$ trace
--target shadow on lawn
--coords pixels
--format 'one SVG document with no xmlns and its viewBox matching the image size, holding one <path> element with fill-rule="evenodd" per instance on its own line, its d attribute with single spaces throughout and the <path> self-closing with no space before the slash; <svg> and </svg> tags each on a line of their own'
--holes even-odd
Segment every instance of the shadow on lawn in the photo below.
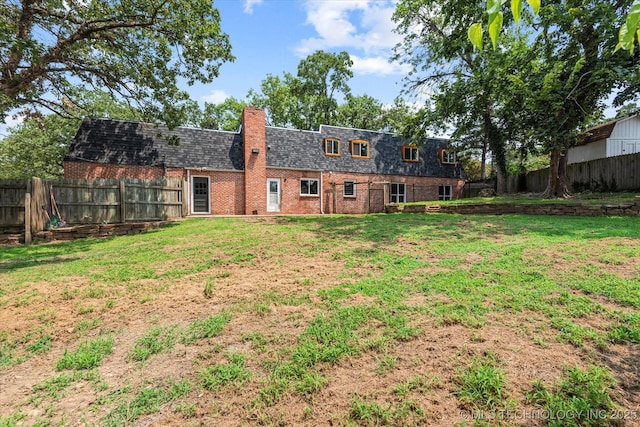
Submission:
<svg viewBox="0 0 640 427">
<path fill-rule="evenodd" d="M 124 235 L 122 236 L 116 236 L 80 238 L 72 241 L 62 241 L 38 244 L 4 247 L 0 251 L 0 274 L 14 270 L 47 264 L 53 265 L 74 261 L 80 258 L 74 254 L 87 252 L 94 248 L 105 244 L 117 237 L 135 236 L 133 235 Z M 156 229 L 152 229 L 136 235 L 152 235 L 159 232 L 164 229 L 168 229 L 177 225 L 177 223 L 170 223 Z"/>
</svg>

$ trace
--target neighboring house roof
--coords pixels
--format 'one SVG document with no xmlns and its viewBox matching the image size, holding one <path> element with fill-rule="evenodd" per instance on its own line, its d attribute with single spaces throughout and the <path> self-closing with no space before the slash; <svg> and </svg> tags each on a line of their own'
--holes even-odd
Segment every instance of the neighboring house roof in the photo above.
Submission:
<svg viewBox="0 0 640 427">
<path fill-rule="evenodd" d="M 615 119 L 590 128 L 581 133 L 578 137 L 578 141 L 577 145 L 584 145 L 595 142 L 599 141 L 604 140 L 610 137 L 616 125 L 620 122 L 628 120 L 637 116 L 636 115 L 629 116 Z"/>
<path fill-rule="evenodd" d="M 244 170 L 244 158 L 241 133 L 179 127 L 170 131 L 166 126 L 115 120 L 85 118 L 82 123 L 65 157 L 65 161 L 84 161 L 108 164 L 160 166 L 225 170 Z M 403 162 L 400 148 L 407 142 L 392 134 L 322 125 L 318 131 L 304 131 L 266 126 L 267 167 L 379 174 L 395 174 L 421 176 L 457 177 L 461 171 L 450 165 L 441 165 L 437 150 L 448 147 L 448 139 L 428 139 L 420 150 L 419 163 Z M 370 159 L 352 158 L 350 150 L 350 141 L 356 139 L 370 141 Z M 340 140 L 340 156 L 327 156 L 324 151 L 324 138 L 335 138 Z M 169 140 L 179 137 L 179 145 L 170 145 Z"/>
</svg>

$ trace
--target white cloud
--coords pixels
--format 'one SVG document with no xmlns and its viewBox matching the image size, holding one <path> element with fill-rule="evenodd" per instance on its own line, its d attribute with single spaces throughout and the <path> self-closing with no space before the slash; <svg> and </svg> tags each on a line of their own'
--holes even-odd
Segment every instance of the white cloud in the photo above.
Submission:
<svg viewBox="0 0 640 427">
<path fill-rule="evenodd" d="M 264 1 L 262 0 L 245 0 L 244 3 L 243 11 L 248 14 L 252 14 L 255 6 L 260 4 Z"/>
<path fill-rule="evenodd" d="M 297 53 L 302 56 L 306 56 L 317 50 L 341 49 L 362 51 L 367 55 L 379 55 L 384 52 L 388 53 L 402 38 L 393 32 L 394 24 L 391 19 L 396 2 L 391 0 L 370 0 L 330 1 L 308 0 L 305 4 L 307 15 L 307 24 L 313 26 L 319 36 L 302 40 L 297 48 Z"/>
<path fill-rule="evenodd" d="M 225 92 L 222 90 L 213 90 L 207 95 L 201 96 L 200 98 L 202 101 L 214 104 L 219 104 L 225 101 L 231 95 L 229 95 Z"/>
<path fill-rule="evenodd" d="M 405 74 L 405 75 L 411 71 L 411 67 L 406 64 L 401 64 L 390 62 L 387 57 L 382 56 L 368 57 L 364 58 L 354 55 L 350 55 L 353 62 L 352 70 L 356 73 L 364 75 L 371 74 L 383 76 L 392 75 Z"/>
</svg>

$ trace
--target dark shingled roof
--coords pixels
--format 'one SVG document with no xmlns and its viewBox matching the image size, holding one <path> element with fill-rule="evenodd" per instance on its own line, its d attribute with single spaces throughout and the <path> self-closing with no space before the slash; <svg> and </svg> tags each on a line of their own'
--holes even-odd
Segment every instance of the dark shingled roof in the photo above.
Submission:
<svg viewBox="0 0 640 427">
<path fill-rule="evenodd" d="M 82 123 L 66 156 L 66 161 L 85 161 L 106 164 L 140 165 L 227 170 L 244 170 L 241 133 L 179 127 L 170 131 L 166 126 L 124 121 L 86 118 Z M 438 156 L 438 149 L 448 147 L 448 139 L 428 139 L 420 151 L 420 161 L 416 163 L 402 162 L 401 147 L 406 142 L 392 134 L 322 125 L 319 131 L 304 131 L 272 127 L 266 127 L 267 149 L 267 167 L 318 170 L 375 174 L 391 174 L 421 176 L 456 177 L 458 173 L 453 165 L 441 165 Z M 370 159 L 352 158 L 350 151 L 350 141 L 356 139 L 370 141 Z M 326 156 L 324 150 L 324 139 L 329 137 L 340 139 L 340 156 Z M 169 141 L 175 137 L 179 138 L 179 145 L 170 145 Z"/>
<path fill-rule="evenodd" d="M 428 139 L 420 149 L 419 162 L 403 162 L 401 148 L 406 142 L 400 138 L 387 133 L 322 125 L 319 131 L 303 131 L 270 127 L 266 127 L 267 143 L 267 167 L 273 167 L 324 170 L 373 174 L 392 174 L 422 176 L 455 177 L 453 165 L 442 165 L 439 160 L 438 149 L 448 147 L 448 139 Z M 350 141 L 356 139 L 370 141 L 370 159 L 353 158 L 350 151 L 351 147 Z M 340 156 L 326 156 L 324 150 L 324 138 L 340 139 Z"/>
<path fill-rule="evenodd" d="M 82 123 L 65 157 L 66 161 L 84 161 L 108 164 L 184 167 L 229 170 L 243 170 L 244 166 L 241 135 L 237 133 L 181 127 L 170 130 L 165 126 L 125 121 L 85 118 Z M 170 145 L 170 141 L 175 137 L 179 137 L 179 145 Z"/>
</svg>

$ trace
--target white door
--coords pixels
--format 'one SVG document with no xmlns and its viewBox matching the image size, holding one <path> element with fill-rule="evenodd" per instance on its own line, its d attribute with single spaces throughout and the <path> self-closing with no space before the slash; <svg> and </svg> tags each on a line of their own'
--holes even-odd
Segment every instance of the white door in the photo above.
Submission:
<svg viewBox="0 0 640 427">
<path fill-rule="evenodd" d="M 280 179 L 267 179 L 267 212 L 279 212 L 281 209 L 281 194 Z"/>
</svg>

